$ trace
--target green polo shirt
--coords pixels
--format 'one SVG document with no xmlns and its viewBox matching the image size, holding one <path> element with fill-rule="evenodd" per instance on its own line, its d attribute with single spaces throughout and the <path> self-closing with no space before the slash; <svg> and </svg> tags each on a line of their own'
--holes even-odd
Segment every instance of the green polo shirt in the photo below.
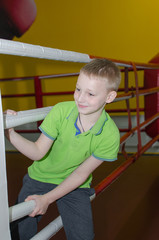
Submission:
<svg viewBox="0 0 159 240">
<path fill-rule="evenodd" d="M 117 154 L 118 154 L 120 138 L 119 131 L 114 122 L 107 113 L 103 110 L 102 114 L 96 123 L 88 132 L 80 133 L 76 123 L 78 115 L 78 110 L 74 101 L 66 102 L 59 103 L 53 107 L 40 126 L 40 130 L 48 137 L 54 141 L 52 146 L 47 154 L 40 160 L 35 162 L 29 167 L 28 172 L 30 177 L 39 181 L 48 183 L 59 184 L 66 178 L 84 161 L 90 156 L 92 155 L 96 158 L 103 161 L 113 161 L 117 159 Z M 80 187 L 90 187 L 92 176 L 91 174 L 88 178 Z"/>
</svg>

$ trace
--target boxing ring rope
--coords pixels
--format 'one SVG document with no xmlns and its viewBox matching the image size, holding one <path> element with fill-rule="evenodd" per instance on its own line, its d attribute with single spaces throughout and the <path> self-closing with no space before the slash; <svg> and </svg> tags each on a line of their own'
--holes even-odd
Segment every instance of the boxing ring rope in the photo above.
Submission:
<svg viewBox="0 0 159 240">
<path fill-rule="evenodd" d="M 140 131 L 145 129 L 145 127 L 152 123 L 159 118 L 159 114 L 158 113 L 154 115 L 145 121 L 140 124 L 139 117 L 140 110 L 139 105 L 139 96 L 144 96 L 156 93 L 159 91 L 159 87 L 155 87 L 150 89 L 140 89 L 138 85 L 138 78 L 137 71 L 147 69 L 159 69 L 159 65 L 155 64 L 135 63 L 110 59 L 114 62 L 119 66 L 126 68 L 120 70 L 125 72 L 125 93 L 118 95 L 117 99 L 113 102 L 121 101 L 125 100 L 127 105 L 128 111 L 128 118 L 129 124 L 128 131 L 122 136 L 120 141 L 122 152 L 126 159 L 123 163 L 108 176 L 95 187 L 95 195 L 92 196 L 91 200 L 93 200 L 96 196 L 102 192 L 114 181 L 134 162 L 155 142 L 159 139 L 159 134 L 156 136 L 143 146 L 141 144 L 141 136 Z M 18 42 L 14 42 L 0 39 L 0 53 L 5 54 L 14 55 L 56 60 L 62 61 L 81 62 L 86 63 L 97 57 L 86 54 L 72 52 L 32 45 Z M 9 116 L 4 115 L 2 121 L 5 125 L 1 127 L 4 129 L 17 126 L 31 122 L 35 122 L 41 120 L 45 117 L 52 107 L 40 108 L 33 110 L 22 111 L 18 112 L 17 116 Z M 28 215 L 34 209 L 35 205 L 34 201 L 27 202 L 16 205 L 9 208 L 9 221 L 11 222 L 24 216 Z M 48 239 L 52 236 L 58 231 L 62 228 L 62 221 L 60 216 L 52 222 L 40 232 L 31 239 L 34 240 L 43 240 Z M 125 150 L 125 144 L 128 138 L 134 135 L 136 132 L 138 136 L 138 145 L 139 143 L 138 151 L 129 157 Z M 137 115 L 136 113 L 137 121 L 137 126 L 132 129 L 131 117 L 131 113 L 129 105 L 129 99 L 136 97 Z M 129 70 L 134 72 L 136 87 L 134 91 L 133 90 L 129 92 L 128 83 L 128 74 Z M 11 239 L 7 235 L 4 239 L 5 240 Z M 78 73 L 73 73 L 73 75 L 78 75 Z M 17 77 L 15 80 L 16 81 L 20 80 Z M 59 75 L 53 75 L 57 77 Z M 6 177 L 4 175 L 4 180 Z"/>
<path fill-rule="evenodd" d="M 16 55 L 17 56 L 30 57 L 37 58 L 54 60 L 61 61 L 65 61 L 76 62 L 87 63 L 92 60 L 91 59 L 96 58 L 100 58 L 102 57 L 90 55 L 82 53 L 72 52 L 74 51 L 68 51 L 57 49 L 39 46 L 37 45 L 28 44 L 20 42 L 8 40 L 0 39 L 0 54 Z M 158 65 L 152 63 L 148 64 L 142 63 L 134 63 L 138 69 L 158 69 Z M 117 60 L 108 58 L 106 58 L 114 62 L 119 66 L 129 67 L 132 68 L 132 63 L 133 62 Z"/>
</svg>

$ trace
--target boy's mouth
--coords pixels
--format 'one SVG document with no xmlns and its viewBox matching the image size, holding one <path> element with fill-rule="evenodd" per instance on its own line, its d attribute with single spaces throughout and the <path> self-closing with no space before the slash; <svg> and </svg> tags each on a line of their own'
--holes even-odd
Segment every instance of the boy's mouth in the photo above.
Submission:
<svg viewBox="0 0 159 240">
<path fill-rule="evenodd" d="M 86 108 L 87 106 L 80 104 L 78 104 L 78 107 L 81 108 Z"/>
</svg>

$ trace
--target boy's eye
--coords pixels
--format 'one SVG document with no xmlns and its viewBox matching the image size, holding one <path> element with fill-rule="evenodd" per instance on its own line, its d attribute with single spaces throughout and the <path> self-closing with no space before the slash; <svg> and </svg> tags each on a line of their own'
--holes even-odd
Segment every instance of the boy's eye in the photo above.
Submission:
<svg viewBox="0 0 159 240">
<path fill-rule="evenodd" d="M 90 93 L 89 94 L 90 96 L 94 96 L 94 94 Z"/>
<path fill-rule="evenodd" d="M 76 87 L 76 91 L 80 91 L 80 89 Z"/>
</svg>

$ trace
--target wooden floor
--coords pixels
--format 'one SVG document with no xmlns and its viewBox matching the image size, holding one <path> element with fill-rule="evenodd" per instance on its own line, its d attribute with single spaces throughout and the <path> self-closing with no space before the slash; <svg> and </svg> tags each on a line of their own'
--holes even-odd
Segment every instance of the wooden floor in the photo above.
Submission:
<svg viewBox="0 0 159 240">
<path fill-rule="evenodd" d="M 126 170 L 123 174 L 92 202 L 95 232 L 95 240 L 159 240 L 159 160 L 159 156 L 155 155 L 145 155 L 141 157 Z M 27 167 L 31 164 L 31 161 L 17 152 L 6 152 L 8 187 L 8 192 L 9 204 L 10 206 L 14 205 L 18 193 L 22 184 L 22 178 L 27 171 Z M 119 155 L 119 160 L 114 163 L 103 163 L 94 173 L 93 187 L 104 178 L 113 170 L 124 161 L 123 157 Z M 39 229 L 43 228 L 47 224 L 58 216 L 58 212 L 55 204 L 52 204 L 49 208 L 46 214 L 39 224 Z M 55 236 L 50 239 L 54 240 L 66 240 L 65 235 L 62 228 Z"/>
</svg>

